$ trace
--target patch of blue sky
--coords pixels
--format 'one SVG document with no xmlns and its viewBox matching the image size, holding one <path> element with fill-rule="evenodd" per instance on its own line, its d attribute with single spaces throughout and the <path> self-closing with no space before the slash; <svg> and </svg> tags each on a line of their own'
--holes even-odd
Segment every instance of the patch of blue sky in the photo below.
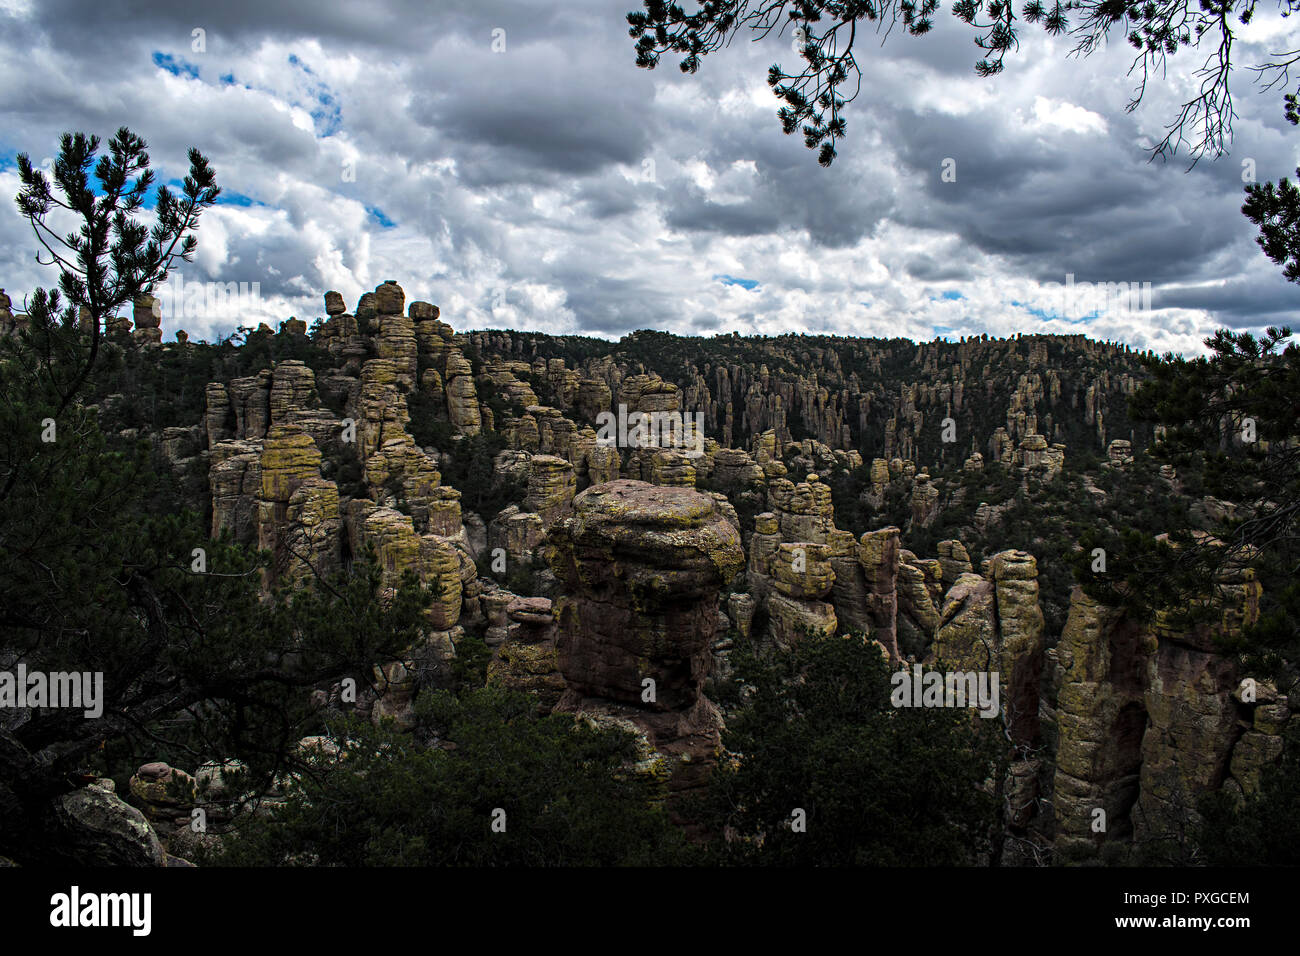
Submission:
<svg viewBox="0 0 1300 956">
<path fill-rule="evenodd" d="M 290 54 L 288 62 L 309 77 L 314 78 L 307 84 L 308 95 L 314 100 L 308 111 L 315 125 L 317 136 L 328 137 L 338 132 L 342 126 L 342 117 L 341 104 L 337 96 L 327 84 L 315 78 L 316 74 L 304 61 L 295 54 Z"/>
<path fill-rule="evenodd" d="M 1054 310 L 1050 311 L 1036 308 L 1025 308 L 1026 312 L 1041 319 L 1053 321 L 1062 321 L 1072 325 L 1085 324 L 1100 318 L 1102 312 L 1094 311 L 1087 315 L 1076 317 L 1070 317 L 1062 315 Z M 1011 305 L 1023 307 L 1022 304 L 1013 301 Z"/>
<path fill-rule="evenodd" d="M 154 50 L 152 57 L 153 64 L 175 76 L 186 76 L 193 79 L 199 79 L 199 70 L 197 66 L 177 57 L 172 54 Z"/>
<path fill-rule="evenodd" d="M 230 191 L 224 190 L 217 199 L 217 205 L 230 205 L 242 207 L 249 207 L 263 205 L 261 202 L 241 193 Z"/>
<path fill-rule="evenodd" d="M 749 291 L 753 290 L 759 286 L 759 281 L 755 279 L 739 278 L 724 274 L 718 274 L 713 276 L 714 279 L 728 285 L 734 285 L 739 286 Z"/>
<path fill-rule="evenodd" d="M 382 228 L 386 229 L 395 227 L 396 223 L 385 215 L 385 213 L 378 207 L 368 207 L 366 209 L 367 214 L 379 224 Z"/>
</svg>

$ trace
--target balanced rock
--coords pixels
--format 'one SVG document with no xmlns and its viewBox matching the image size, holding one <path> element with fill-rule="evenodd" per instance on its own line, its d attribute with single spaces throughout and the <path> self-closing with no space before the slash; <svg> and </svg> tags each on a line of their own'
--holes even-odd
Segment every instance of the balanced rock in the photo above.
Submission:
<svg viewBox="0 0 1300 956">
<path fill-rule="evenodd" d="M 614 713 L 628 718 L 642 728 L 659 751 L 672 758 L 675 768 L 673 788 L 699 786 L 719 748 L 720 718 L 714 705 L 703 696 L 703 686 L 712 666 L 710 647 L 716 633 L 718 593 L 745 561 L 738 531 L 719 511 L 712 497 L 690 489 L 656 486 L 625 479 L 591 487 L 574 498 L 573 511 L 549 531 L 545 555 L 562 586 L 556 603 L 558 661 L 568 687 L 557 709 Z"/>
</svg>

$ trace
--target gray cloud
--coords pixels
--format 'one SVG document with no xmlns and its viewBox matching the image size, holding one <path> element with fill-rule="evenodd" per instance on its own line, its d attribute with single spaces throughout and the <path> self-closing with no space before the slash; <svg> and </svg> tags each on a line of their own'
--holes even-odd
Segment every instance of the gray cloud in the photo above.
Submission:
<svg viewBox="0 0 1300 956">
<path fill-rule="evenodd" d="M 199 230 L 200 255 L 184 272 L 197 281 L 260 281 L 265 320 L 320 314 L 319 291 L 336 287 L 351 299 L 389 277 L 403 282 L 411 298 L 433 298 L 458 328 L 501 325 L 613 336 L 648 326 L 683 332 L 819 330 L 932 338 L 938 327 L 964 334 L 1066 329 L 1041 316 L 1040 283 L 1138 281 L 1154 285 L 1152 313 L 1097 320 L 1093 333 L 1153 347 L 1194 350 L 1217 323 L 1247 329 L 1287 320 L 1300 297 L 1258 250 L 1241 211 L 1243 175 L 1272 180 L 1294 171 L 1298 141 L 1275 98 L 1239 94 L 1234 154 L 1218 162 L 1149 164 L 1142 147 L 1172 114 L 1178 90 L 1157 86 L 1136 113 L 1123 111 L 1132 85 L 1122 44 L 1085 60 L 1065 58 L 1070 45 L 1027 28 L 1004 76 L 974 78 L 972 31 L 942 11 L 930 37 L 864 38 L 864 91 L 848 109 L 849 135 L 833 168 L 822 170 L 797 136 L 782 136 L 764 76 L 771 61 L 794 64 L 788 38 L 736 43 L 684 77 L 670 58 L 656 71 L 637 70 L 623 17 L 637 2 L 487 0 L 253 3 L 8 1 L 0 7 L 0 187 L 13 196 L 12 153 L 51 154 L 63 129 L 111 133 L 124 123 L 147 138 L 164 179 L 181 177 L 189 144 L 205 150 L 233 203 L 211 213 Z M 8 201 L 0 211 L 0 277 L 12 294 L 56 279 L 35 263 L 29 229 Z M 190 334 L 218 335 L 235 325 L 228 317 L 194 317 Z M 1243 42 L 1240 63 L 1253 62 L 1275 42 Z M 753 292 L 714 280 L 716 274 L 757 279 Z M 155 63 L 155 53 L 184 65 L 176 76 Z M 1172 82 L 1187 82 L 1191 64 L 1175 64 Z M 195 28 L 206 30 L 206 51 L 191 49 Z M 941 177 L 945 158 L 956 161 L 956 182 Z M 493 289 L 506 289 L 506 307 L 490 308 Z M 504 51 L 492 50 L 495 30 L 504 31 Z"/>
</svg>

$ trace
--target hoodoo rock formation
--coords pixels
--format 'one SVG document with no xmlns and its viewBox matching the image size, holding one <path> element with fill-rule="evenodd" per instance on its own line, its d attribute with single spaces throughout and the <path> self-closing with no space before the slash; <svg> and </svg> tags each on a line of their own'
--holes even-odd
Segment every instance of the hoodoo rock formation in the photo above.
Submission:
<svg viewBox="0 0 1300 956">
<path fill-rule="evenodd" d="M 562 519 L 547 535 L 546 558 L 561 583 L 562 594 L 556 601 L 558 663 L 567 687 L 556 709 L 609 715 L 627 719 L 644 731 L 653 749 L 667 758 L 671 771 L 670 788 L 680 791 L 701 785 L 720 748 L 721 721 L 716 707 L 702 693 L 711 668 L 710 646 L 715 632 L 720 591 L 744 565 L 739 530 L 721 513 L 712 497 L 695 491 L 622 479 L 589 488 L 574 499 L 572 514 Z"/>
</svg>

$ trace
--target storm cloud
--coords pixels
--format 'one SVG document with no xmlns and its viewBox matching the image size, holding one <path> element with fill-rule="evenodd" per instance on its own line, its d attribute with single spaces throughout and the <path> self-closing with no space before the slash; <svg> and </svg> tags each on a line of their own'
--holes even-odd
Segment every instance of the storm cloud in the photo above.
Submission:
<svg viewBox="0 0 1300 956">
<path fill-rule="evenodd" d="M 1172 59 L 1170 75 L 1130 113 L 1129 51 L 1119 41 L 1086 58 L 1069 57 L 1070 42 L 1027 29 L 1003 76 L 980 79 L 970 30 L 942 12 L 930 37 L 864 41 L 862 94 L 847 109 L 849 133 L 832 168 L 822 169 L 798 136 L 782 136 L 765 74 L 771 62 L 794 63 L 789 36 L 738 40 L 686 77 L 667 56 L 656 71 L 637 70 L 624 18 L 634 0 L 317 3 L 0 0 L 0 194 L 17 194 L 16 153 L 50 158 L 64 130 L 109 135 L 124 124 L 145 138 L 164 182 L 182 179 L 191 144 L 209 156 L 226 194 L 200 225 L 198 257 L 180 268 L 186 281 L 258 282 L 262 298 L 244 315 L 164 315 L 164 331 L 212 339 L 244 324 L 321 315 L 323 289 L 339 289 L 349 301 L 391 277 L 413 298 L 433 300 L 457 329 L 504 327 L 615 337 L 641 327 L 700 334 L 816 332 L 913 337 L 1079 331 L 1143 348 L 1196 352 L 1215 327 L 1256 328 L 1292 321 L 1300 292 L 1262 255 L 1240 210 L 1247 171 L 1274 181 L 1300 165 L 1300 136 L 1282 119 L 1280 95 L 1258 96 L 1238 77 L 1233 152 L 1214 162 L 1149 162 L 1148 151 L 1193 85 L 1196 54 Z M 1151 309 L 1078 318 L 1054 313 L 1048 283 L 1152 283 Z M 16 299 L 57 277 L 38 263 L 31 229 L 10 200 L 0 205 L 0 281 Z M 1286 21 L 1261 16 L 1233 50 L 1240 65 L 1290 43 Z"/>
</svg>

